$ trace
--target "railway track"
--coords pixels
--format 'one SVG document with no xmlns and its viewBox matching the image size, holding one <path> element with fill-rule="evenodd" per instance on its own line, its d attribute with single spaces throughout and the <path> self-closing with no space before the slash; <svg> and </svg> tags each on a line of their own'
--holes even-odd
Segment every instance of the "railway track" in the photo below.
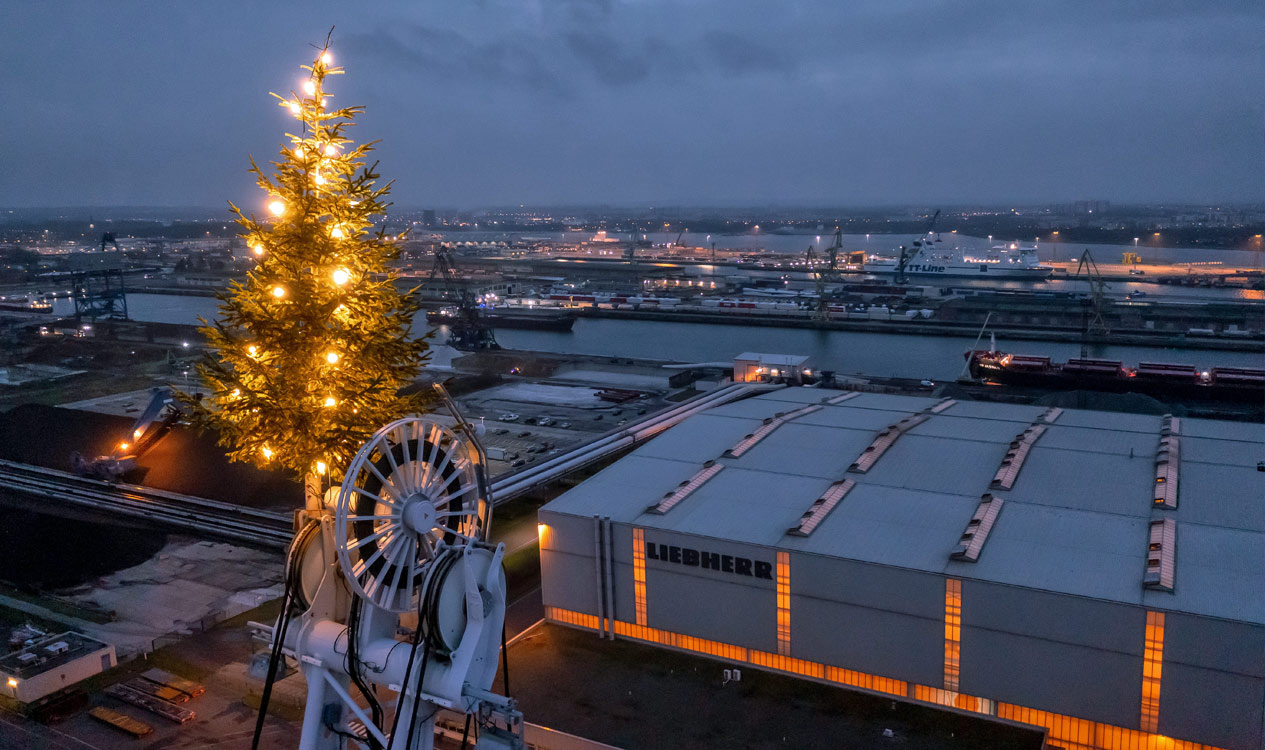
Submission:
<svg viewBox="0 0 1265 750">
<path fill-rule="evenodd" d="M 28 495 L 47 498 L 161 524 L 206 536 L 272 549 L 285 549 L 293 536 L 292 520 L 288 514 L 253 509 L 213 500 L 123 483 L 111 483 L 62 471 L 8 461 L 0 459 L 0 487 Z"/>
<path fill-rule="evenodd" d="M 294 536 L 292 515 L 249 508 L 224 502 L 125 483 L 108 482 L 68 472 L 0 459 L 0 488 L 155 523 L 200 535 L 268 549 L 286 549 Z M 500 505 L 532 490 L 604 459 L 641 442 L 703 410 L 782 386 L 752 383 L 731 385 L 654 413 L 537 465 L 493 478 L 491 487 L 494 503 Z"/>
</svg>

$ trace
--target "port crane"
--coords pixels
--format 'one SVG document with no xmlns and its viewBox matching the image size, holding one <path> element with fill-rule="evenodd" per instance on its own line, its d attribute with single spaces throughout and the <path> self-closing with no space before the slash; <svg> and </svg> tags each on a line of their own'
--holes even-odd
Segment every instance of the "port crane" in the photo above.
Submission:
<svg viewBox="0 0 1265 750">
<path fill-rule="evenodd" d="M 1088 283 L 1090 296 L 1083 333 L 1081 357 L 1087 356 L 1087 340 L 1092 337 L 1100 338 L 1107 336 L 1110 332 L 1105 319 L 1106 300 L 1105 291 L 1108 285 L 1101 275 L 1089 249 L 1085 249 L 1081 255 L 1073 278 L 1078 279 L 1082 278 Z"/>
<path fill-rule="evenodd" d="M 456 299 L 457 308 L 450 324 L 451 334 L 449 343 L 456 348 L 467 351 L 476 351 L 500 348 L 496 341 L 493 329 L 482 313 L 467 280 L 459 278 L 454 257 L 449 249 L 438 244 L 434 250 L 434 262 L 430 279 L 443 278 L 446 299 Z"/>
<path fill-rule="evenodd" d="M 910 259 L 918 254 L 919 250 L 923 248 L 931 242 L 928 238 L 932 233 L 942 211 L 937 209 L 931 218 L 926 228 L 919 239 L 915 240 L 908 249 L 903 244 L 899 248 L 899 255 L 894 282 L 898 284 L 904 284 L 907 280 L 905 269 Z M 938 237 L 935 241 L 939 241 Z"/>
<path fill-rule="evenodd" d="M 330 488 L 325 502 L 301 512 L 287 559 L 282 610 L 274 624 L 252 623 L 254 630 L 272 642 L 252 747 L 257 749 L 273 687 L 284 657 L 296 660 L 306 679 L 307 696 L 298 750 L 429 750 L 434 747 L 435 717 L 442 707 L 475 724 L 475 750 L 523 750 L 523 716 L 507 693 L 492 692 L 503 642 L 506 595 L 503 543 L 487 543 L 493 505 L 484 452 L 474 426 L 464 419 L 442 386 L 436 385 L 437 396 L 453 417 L 442 421 L 431 415 L 405 417 L 384 426 L 365 443 L 347 465 L 341 484 Z"/>
<path fill-rule="evenodd" d="M 824 270 L 818 267 L 814 262 L 813 252 L 810 246 L 807 256 L 810 268 L 815 278 L 817 299 L 814 315 L 815 320 L 824 321 L 829 319 L 829 307 L 826 289 L 827 281 L 835 281 L 839 280 L 838 265 L 838 254 L 842 247 L 842 228 L 837 226 L 832 243 L 824 251 L 826 266 Z"/>
</svg>

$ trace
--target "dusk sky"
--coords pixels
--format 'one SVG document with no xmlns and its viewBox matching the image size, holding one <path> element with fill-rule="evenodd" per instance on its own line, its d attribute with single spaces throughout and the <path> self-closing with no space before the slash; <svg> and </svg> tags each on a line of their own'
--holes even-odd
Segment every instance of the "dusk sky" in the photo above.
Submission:
<svg viewBox="0 0 1265 750">
<path fill-rule="evenodd" d="M 1255 0 L 1212 2 L 982 2 L 701 0 L 694 2 L 595 0 L 474 0 L 385 3 L 42 3 L 5 0 L 0 18 L 0 206 L 194 205 L 216 207 L 230 199 L 257 210 L 264 200 L 246 171 L 248 154 L 269 161 L 294 121 L 267 94 L 298 89 L 313 48 L 336 25 L 332 50 L 348 74 L 330 82 L 338 103 L 368 106 L 352 137 L 383 140 L 378 153 L 398 206 L 473 207 L 514 204 L 871 205 L 901 203 L 1041 202 L 1074 200 L 1247 202 L 1265 200 L 1265 3 Z"/>
</svg>

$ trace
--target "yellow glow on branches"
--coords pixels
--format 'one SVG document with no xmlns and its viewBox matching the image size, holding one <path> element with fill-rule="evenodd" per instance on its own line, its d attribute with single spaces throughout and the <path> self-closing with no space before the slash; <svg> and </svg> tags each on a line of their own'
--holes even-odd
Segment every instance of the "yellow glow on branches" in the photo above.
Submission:
<svg viewBox="0 0 1265 750">
<path fill-rule="evenodd" d="M 334 271 L 332 275 L 335 284 L 341 286 L 346 284 L 350 280 L 351 276 L 348 270 L 343 268 L 339 268 Z"/>
<path fill-rule="evenodd" d="M 310 79 L 304 82 L 303 87 L 305 93 L 312 97 L 316 92 L 316 84 L 314 80 Z"/>
<path fill-rule="evenodd" d="M 270 212 L 279 217 L 285 213 L 286 207 L 285 203 L 280 200 L 273 200 L 268 205 Z"/>
<path fill-rule="evenodd" d="M 326 361 L 330 364 L 337 364 L 340 358 L 340 356 L 337 352 L 331 351 L 326 354 Z"/>
<path fill-rule="evenodd" d="M 275 286 L 272 290 L 272 296 L 278 299 L 284 298 L 286 294 L 286 290 L 281 286 Z"/>
</svg>

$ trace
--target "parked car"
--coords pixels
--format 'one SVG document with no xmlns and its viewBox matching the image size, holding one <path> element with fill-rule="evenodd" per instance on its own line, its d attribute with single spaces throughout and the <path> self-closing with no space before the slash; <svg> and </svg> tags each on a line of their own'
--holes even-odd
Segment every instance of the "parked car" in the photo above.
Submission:
<svg viewBox="0 0 1265 750">
<path fill-rule="evenodd" d="M 529 431 L 525 430 L 517 433 L 517 437 L 521 438 L 530 437 L 532 433 Z"/>
<path fill-rule="evenodd" d="M 557 425 L 557 426 L 564 429 L 566 428 L 570 428 L 571 424 L 568 422 L 562 422 Z"/>
</svg>

